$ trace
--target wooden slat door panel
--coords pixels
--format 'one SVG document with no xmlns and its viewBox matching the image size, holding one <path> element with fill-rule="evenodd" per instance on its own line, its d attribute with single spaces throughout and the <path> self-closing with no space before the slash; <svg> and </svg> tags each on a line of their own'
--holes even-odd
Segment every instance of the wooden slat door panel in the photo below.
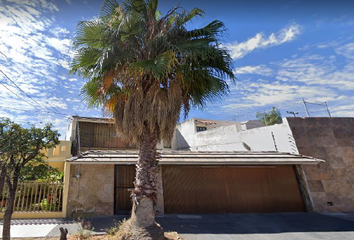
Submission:
<svg viewBox="0 0 354 240">
<path fill-rule="evenodd" d="M 230 166 L 226 167 L 214 166 L 164 166 L 162 171 L 163 175 L 164 199 L 165 213 L 230 213 L 253 212 L 292 212 L 305 211 L 305 207 L 303 201 L 294 170 L 292 166 Z"/>
<path fill-rule="evenodd" d="M 135 166 L 133 165 L 119 165 L 115 166 L 115 213 L 126 213 L 130 211 L 132 207 L 132 204 L 130 196 L 130 190 L 134 188 L 133 182 L 135 177 Z"/>
</svg>

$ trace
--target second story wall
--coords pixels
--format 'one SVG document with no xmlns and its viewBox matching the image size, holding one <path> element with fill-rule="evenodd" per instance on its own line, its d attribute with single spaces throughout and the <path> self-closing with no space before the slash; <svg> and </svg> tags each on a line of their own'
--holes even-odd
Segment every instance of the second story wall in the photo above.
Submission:
<svg viewBox="0 0 354 240">
<path fill-rule="evenodd" d="M 110 149 L 114 150 L 119 149 L 131 149 L 135 147 L 131 145 L 120 136 L 116 133 L 115 125 L 112 121 L 105 119 L 91 119 L 76 117 L 72 123 L 72 129 L 71 138 L 73 149 L 72 154 L 75 155 L 81 152 L 89 150 L 108 150 Z"/>
<path fill-rule="evenodd" d="M 82 148 L 86 148 L 113 149 L 120 149 L 131 148 L 127 142 L 122 139 L 116 132 L 114 124 L 80 122 L 80 142 Z"/>
</svg>

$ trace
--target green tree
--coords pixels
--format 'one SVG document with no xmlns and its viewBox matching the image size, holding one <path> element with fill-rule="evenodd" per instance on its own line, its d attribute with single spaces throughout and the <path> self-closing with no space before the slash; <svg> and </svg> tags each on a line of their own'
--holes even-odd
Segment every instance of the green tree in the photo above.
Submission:
<svg viewBox="0 0 354 240">
<path fill-rule="evenodd" d="M 164 16 L 157 9 L 159 0 L 127 0 L 120 5 L 114 0 L 105 0 L 98 19 L 80 22 L 77 27 L 74 43 L 76 54 L 72 62 L 71 73 L 77 73 L 88 81 L 82 88 L 82 96 L 89 106 L 94 107 L 102 106 L 106 111 L 114 116 L 118 132 L 128 140 L 138 146 L 139 154 L 132 198 L 133 205 L 131 217 L 124 226 L 134 240 L 142 236 L 141 229 L 145 229 L 149 239 L 158 239 L 161 235 L 162 231 L 155 221 L 157 158 L 156 144 L 163 139 L 170 139 L 182 111 L 187 115 L 191 107 L 203 107 L 208 102 L 229 92 L 227 79 L 234 80 L 232 60 L 228 52 L 220 45 L 219 40 L 225 29 L 223 23 L 217 20 L 212 21 L 204 27 L 197 29 L 189 29 L 185 26 L 196 16 L 203 16 L 204 12 L 197 8 L 190 11 L 186 11 L 178 7 L 171 8 Z M 154 236 L 150 235 L 153 228 L 157 232 Z"/>
<path fill-rule="evenodd" d="M 9 195 L 7 199 L 7 203 L 4 218 L 2 240 L 10 240 L 10 233 L 11 219 L 13 212 L 16 193 L 19 180 L 24 172 L 26 165 L 30 162 L 41 162 L 44 155 L 40 150 L 53 147 L 59 143 L 58 139 L 59 135 L 57 131 L 53 130 L 51 125 L 47 125 L 43 128 L 37 128 L 33 126 L 29 128 L 24 128 L 20 125 L 13 122 L 8 119 L 0 118 L 0 155 L 1 165 L 7 170 L 0 173 L 5 176 L 1 180 L 5 182 L 9 190 Z"/>
<path fill-rule="evenodd" d="M 280 111 L 275 107 L 273 107 L 268 113 L 264 112 L 258 112 L 256 115 L 257 119 L 262 122 L 265 126 L 272 125 L 282 123 L 282 119 Z"/>
<path fill-rule="evenodd" d="M 41 159 L 36 159 L 27 163 L 23 168 L 20 175 L 20 182 L 24 182 L 28 181 L 35 182 L 33 181 L 39 182 L 43 181 L 44 182 L 62 182 L 63 178 L 63 172 L 58 169 L 58 168 L 50 166 L 47 161 L 45 161 L 46 156 Z"/>
</svg>

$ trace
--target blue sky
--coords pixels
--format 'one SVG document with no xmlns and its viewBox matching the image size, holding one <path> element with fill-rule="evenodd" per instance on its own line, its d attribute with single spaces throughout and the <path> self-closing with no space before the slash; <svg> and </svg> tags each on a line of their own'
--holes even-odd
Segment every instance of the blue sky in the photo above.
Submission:
<svg viewBox="0 0 354 240">
<path fill-rule="evenodd" d="M 215 19 L 223 20 L 228 31 L 222 40 L 223 46 L 229 49 L 234 61 L 235 70 L 238 80 L 236 84 L 230 85 L 230 95 L 209 105 L 204 110 L 194 109 L 190 112 L 189 117 L 196 117 L 242 121 L 255 118 L 256 112 L 269 110 L 274 106 L 279 108 L 285 117 L 287 111 L 297 111 L 301 117 L 306 115 L 300 99 L 313 102 L 328 102 L 332 116 L 354 116 L 354 15 L 353 11 L 354 4 L 349 1 L 311 1 L 307 0 L 259 1 L 223 1 L 182 0 L 176 1 L 160 1 L 160 11 L 164 13 L 171 7 L 178 4 L 187 9 L 198 7 L 205 11 L 205 17 L 194 20 L 188 27 L 192 28 L 201 27 Z M 27 93 L 26 95 L 18 89 L 6 78 L 0 76 L 0 117 L 10 117 L 13 121 L 24 123 L 51 122 L 59 129 L 63 136 L 68 122 L 68 115 L 76 115 L 102 117 L 101 109 L 88 109 L 80 99 L 79 92 L 84 80 L 67 74 L 72 54 L 71 43 L 77 21 L 96 18 L 103 1 L 95 0 L 0 0 L 0 51 L 7 56 L 0 55 L 0 69 Z M 315 116 L 326 116 L 325 107 L 309 105 L 310 115 Z"/>
</svg>

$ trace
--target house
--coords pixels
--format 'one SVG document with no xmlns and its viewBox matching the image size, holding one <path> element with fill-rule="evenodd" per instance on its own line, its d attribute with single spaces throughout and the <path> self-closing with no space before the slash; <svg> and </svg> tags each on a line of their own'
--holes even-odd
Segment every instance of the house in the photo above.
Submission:
<svg viewBox="0 0 354 240">
<path fill-rule="evenodd" d="M 51 167 L 55 167 L 59 169 L 61 171 L 65 170 L 64 169 L 65 160 L 71 157 L 72 156 L 71 151 L 71 142 L 69 141 L 61 140 L 59 144 L 53 148 L 43 150 L 45 155 L 44 159 Z"/>
<path fill-rule="evenodd" d="M 323 161 L 316 158 L 304 156 L 296 153 L 283 153 L 275 150 L 257 151 L 249 151 L 246 143 L 240 145 L 243 149 L 211 151 L 192 149 L 190 140 L 186 140 L 182 131 L 176 131 L 174 139 L 171 143 L 171 148 L 164 148 L 165 143 L 160 145 L 160 160 L 158 178 L 157 212 L 161 214 L 166 213 L 221 213 L 244 212 L 282 212 L 313 211 L 314 207 L 303 170 L 305 166 L 316 166 Z M 115 132 L 114 122 L 110 119 L 74 117 L 67 135 L 72 142 L 72 149 L 76 154 L 65 162 L 65 202 L 63 209 L 67 216 L 87 216 L 110 215 L 128 212 L 131 208 L 129 189 L 133 187 L 132 183 L 135 175 L 135 164 L 138 158 L 137 151 L 134 146 L 129 145 L 119 136 Z M 243 130 L 234 122 L 219 122 L 219 127 L 212 127 L 214 121 L 194 119 L 196 134 L 205 134 L 210 131 L 216 131 L 220 128 L 233 128 L 237 132 L 241 133 L 254 130 Z M 182 136 L 187 144 L 183 146 L 189 148 L 188 152 L 173 148 Z M 214 144 L 230 146 L 227 141 L 223 143 L 220 139 L 214 139 Z M 199 131 L 197 127 L 206 127 L 206 129 Z M 227 139 L 225 134 L 222 138 Z"/>
</svg>

